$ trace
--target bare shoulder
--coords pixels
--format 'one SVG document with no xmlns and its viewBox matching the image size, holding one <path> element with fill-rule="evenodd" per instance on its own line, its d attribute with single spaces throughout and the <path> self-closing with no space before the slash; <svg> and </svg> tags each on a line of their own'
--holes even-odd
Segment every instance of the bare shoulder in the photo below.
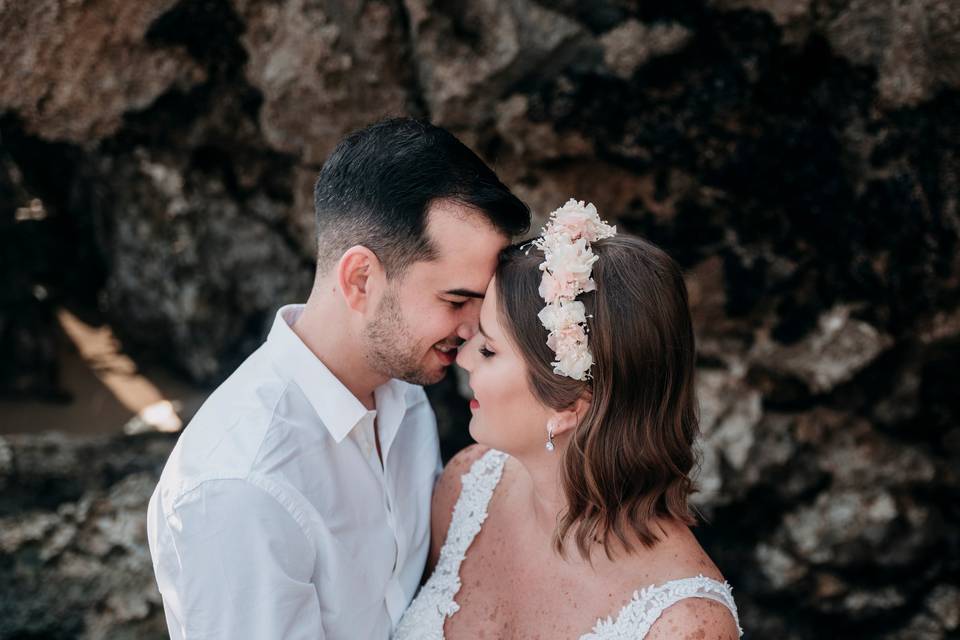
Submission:
<svg viewBox="0 0 960 640">
<path fill-rule="evenodd" d="M 737 640 L 739 636 L 738 626 L 730 610 L 718 602 L 704 598 L 692 597 L 683 600 L 667 608 L 645 636 L 645 640 Z"/>
<path fill-rule="evenodd" d="M 438 558 L 452 518 L 452 514 L 461 490 L 461 476 L 468 472 L 473 463 L 485 454 L 490 448 L 477 444 L 473 444 L 460 451 L 447 463 L 433 492 L 431 510 L 431 543 L 428 561 L 428 569 L 432 569 Z"/>
<path fill-rule="evenodd" d="M 690 527 L 683 523 L 673 520 L 666 520 L 658 523 L 659 531 L 664 534 L 651 557 L 642 558 L 640 565 L 645 570 L 653 569 L 656 573 L 650 576 L 650 583 L 663 583 L 673 580 L 700 575 L 722 582 L 726 579 L 717 566 L 705 551 Z"/>
<path fill-rule="evenodd" d="M 672 581 L 685 580 L 695 576 L 703 576 L 720 583 L 726 582 L 723 574 L 702 547 L 689 527 L 684 523 L 674 520 L 661 520 L 656 523 L 656 531 L 661 540 L 650 550 L 642 549 L 638 544 L 636 552 L 629 557 L 629 561 L 617 564 L 625 570 L 622 576 L 627 582 L 643 586 L 664 585 Z M 650 629 L 645 640 L 738 640 L 739 630 L 734 615 L 724 604 L 708 598 L 698 597 L 687 597 L 666 608 Z"/>
<path fill-rule="evenodd" d="M 691 596 L 667 608 L 654 624 L 646 636 L 644 640 L 737 640 L 739 636 L 738 626 L 730 610 L 722 604 L 713 600 Z"/>
</svg>

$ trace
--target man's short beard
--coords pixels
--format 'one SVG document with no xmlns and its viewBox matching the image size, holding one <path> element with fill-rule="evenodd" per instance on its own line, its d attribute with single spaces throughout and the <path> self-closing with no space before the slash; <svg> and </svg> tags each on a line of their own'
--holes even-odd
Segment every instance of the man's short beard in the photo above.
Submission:
<svg viewBox="0 0 960 640">
<path fill-rule="evenodd" d="M 363 333 L 365 357 L 368 364 L 372 369 L 384 375 L 418 385 L 427 385 L 437 383 L 443 376 L 431 375 L 423 369 L 422 361 L 425 351 L 411 334 L 404 320 L 398 297 L 393 291 L 388 291 L 377 308 L 374 319 L 364 328 Z"/>
</svg>

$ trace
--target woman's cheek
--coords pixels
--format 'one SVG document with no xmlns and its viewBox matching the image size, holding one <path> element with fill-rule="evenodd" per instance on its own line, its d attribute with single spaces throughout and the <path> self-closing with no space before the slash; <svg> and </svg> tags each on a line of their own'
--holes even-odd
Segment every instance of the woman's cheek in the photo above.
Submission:
<svg viewBox="0 0 960 640">
<path fill-rule="evenodd" d="M 469 426 L 470 435 L 477 441 L 492 446 L 496 445 L 491 439 L 495 440 L 495 434 L 489 431 L 499 425 L 498 414 L 504 409 L 497 385 L 497 373 L 485 362 L 486 366 L 478 367 L 472 383 L 474 394 L 479 404 L 478 408 L 473 411 L 473 416 Z"/>
</svg>

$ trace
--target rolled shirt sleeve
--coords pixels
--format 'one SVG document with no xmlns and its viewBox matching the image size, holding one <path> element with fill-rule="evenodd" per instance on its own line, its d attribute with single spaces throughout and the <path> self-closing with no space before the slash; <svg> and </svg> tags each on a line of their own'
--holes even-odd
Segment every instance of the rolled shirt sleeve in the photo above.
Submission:
<svg viewBox="0 0 960 640">
<path fill-rule="evenodd" d="M 204 482 L 178 499 L 163 517 L 165 526 L 157 541 L 155 568 L 159 587 L 164 600 L 168 626 L 172 639 L 301 639 L 320 640 L 324 638 L 318 594 L 312 580 L 316 557 L 315 547 L 296 517 L 275 493 L 244 479 L 217 479 Z"/>
</svg>

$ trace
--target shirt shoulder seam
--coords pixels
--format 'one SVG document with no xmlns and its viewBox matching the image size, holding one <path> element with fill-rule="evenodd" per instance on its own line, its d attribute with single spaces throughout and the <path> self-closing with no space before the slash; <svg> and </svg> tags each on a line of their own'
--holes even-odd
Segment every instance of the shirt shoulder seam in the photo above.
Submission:
<svg viewBox="0 0 960 640">
<path fill-rule="evenodd" d="M 308 517 L 302 508 L 295 504 L 296 500 L 287 495 L 279 484 L 260 474 L 249 473 L 245 475 L 229 475 L 209 474 L 197 478 L 171 502 L 171 511 L 178 509 L 180 502 L 186 497 L 208 483 L 218 481 L 238 481 L 258 489 L 266 493 L 291 517 L 316 553 L 316 542 L 308 526 Z M 173 513 L 164 513 L 164 519 L 169 520 Z"/>
<path fill-rule="evenodd" d="M 241 470 L 210 472 L 192 475 L 189 480 L 180 486 L 170 499 L 171 508 L 176 508 L 177 503 L 181 501 L 186 495 L 192 492 L 205 483 L 211 480 L 229 480 L 234 479 L 243 480 L 250 476 L 263 448 L 267 433 L 277 420 L 276 412 L 280 402 L 286 393 L 292 380 L 286 379 L 270 411 L 270 415 L 267 421 L 267 427 L 255 453 L 246 467 Z M 238 418 L 235 422 L 239 422 L 243 418 Z"/>
<path fill-rule="evenodd" d="M 277 420 L 277 410 L 281 401 L 287 393 L 291 384 L 296 384 L 292 378 L 287 378 L 275 401 L 271 409 L 267 427 L 256 451 L 252 458 L 246 475 L 250 475 L 261 455 L 267 436 Z"/>
</svg>

